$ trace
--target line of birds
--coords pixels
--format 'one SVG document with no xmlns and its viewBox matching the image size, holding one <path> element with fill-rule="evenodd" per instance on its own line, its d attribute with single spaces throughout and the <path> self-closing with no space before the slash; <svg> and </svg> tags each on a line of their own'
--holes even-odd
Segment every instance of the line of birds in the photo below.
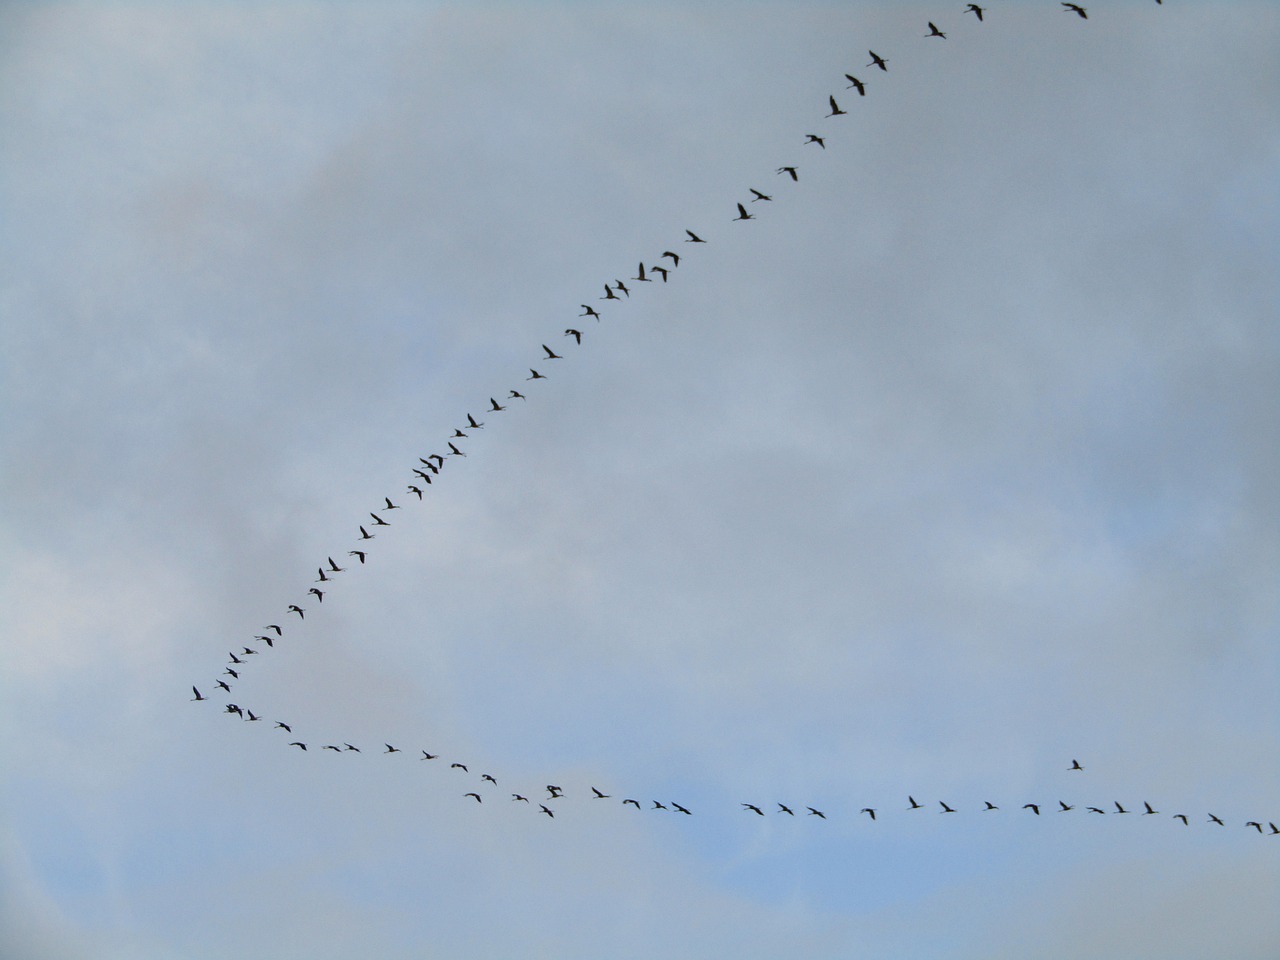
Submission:
<svg viewBox="0 0 1280 960">
<path fill-rule="evenodd" d="M 449 459 L 468 456 L 455 442 L 469 439 L 471 432 L 483 429 L 487 424 L 468 412 L 463 427 L 456 427 L 445 443 L 448 454 L 434 453 L 418 457 L 405 491 L 423 502 L 426 488 L 438 478 Z M 381 515 L 402 507 L 385 496 L 378 512 L 369 511 L 369 520 L 357 525 L 359 535 L 356 546 L 346 554 L 364 566 L 370 550 L 366 544 L 377 536 L 369 530 L 392 525 Z M 668 248 L 651 264 L 639 260 L 635 276 L 628 278 L 634 283 L 668 282 L 670 274 L 679 267 L 683 256 Z M 215 682 L 215 688 L 229 695 L 248 658 L 259 653 L 259 649 L 242 644 L 240 652 L 229 651 L 229 663 Z M 632 288 L 621 278 L 603 284 L 604 294 L 595 300 L 618 303 L 631 299 Z M 756 220 L 746 205 L 773 201 L 773 196 L 749 186 L 750 200 L 736 202 L 737 215 L 731 222 Z M 347 570 L 329 556 L 317 568 L 316 584 L 329 584 Z M 503 403 L 492 395 L 482 415 L 506 412 L 511 401 L 529 399 L 521 391 L 509 388 Z M 284 636 L 284 626 L 272 622 L 252 639 L 270 648 Z M 556 812 L 545 804 L 565 796 L 561 787 L 547 784 L 547 796 L 539 799 L 539 812 L 553 819 Z M 248 722 L 260 722 L 264 717 L 234 703 L 227 703 L 224 712 Z M 647 809 L 692 815 L 692 811 L 678 802 L 651 800 Z M 343 754 L 364 752 L 349 742 L 322 744 L 317 750 Z M 799 169 L 795 164 L 776 167 L 775 174 L 794 184 L 799 181 Z M 867 66 L 888 73 L 889 59 L 869 49 Z M 849 111 L 841 107 L 833 94 L 829 94 L 826 119 L 847 116 Z M 860 97 L 867 96 L 867 83 L 850 73 L 845 74 L 848 85 Z M 601 311 L 590 303 L 582 303 L 579 317 L 601 322 Z M 1097 806 L 1084 806 L 1084 812 L 1124 814 L 1131 812 L 1116 801 L 1112 812 Z M 1268 831 L 1264 831 L 1261 821 L 1247 821 L 1245 825 L 1272 836 L 1280 834 L 1274 822 L 1267 821 Z M 982 23 L 989 8 L 969 2 L 963 12 L 972 14 Z M 826 137 L 809 132 L 802 143 L 826 150 Z M 573 326 L 563 330 L 563 337 L 572 339 L 575 346 L 582 345 L 583 331 Z M 543 342 L 541 361 L 548 363 L 565 358 Z M 1087 10 L 1076 3 L 1061 2 L 1064 11 L 1088 19 Z M 947 39 L 947 34 L 930 20 L 925 38 Z M 683 243 L 702 244 L 708 241 L 686 227 Z M 313 585 L 306 591 L 318 604 L 324 601 L 326 589 Z M 766 811 L 758 804 L 742 802 L 741 810 L 764 817 Z M 285 611 L 305 620 L 306 608 L 296 603 L 288 604 Z M 866 806 L 857 811 L 874 822 L 882 808 Z M 828 819 L 824 810 L 804 805 L 805 816 Z M 796 816 L 794 809 L 779 802 L 773 814 Z M 550 379 L 531 366 L 526 382 Z M 620 804 L 646 810 L 637 798 L 623 797 Z M 1039 817 L 1042 803 L 1025 803 L 1022 808 Z M 474 789 L 461 796 L 483 804 L 483 794 Z M 606 800 L 613 797 L 592 786 L 591 799 Z M 511 793 L 511 802 L 533 803 L 526 794 Z M 292 724 L 274 720 L 274 727 L 292 735 Z M 293 739 L 287 745 L 307 753 L 308 743 Z M 480 783 L 497 787 L 496 777 L 482 773 Z M 449 767 L 468 775 L 469 765 L 454 761 Z M 402 753 L 401 749 L 384 742 L 383 755 Z M 1076 805 L 1058 801 L 1057 813 L 1076 809 Z M 912 796 L 908 796 L 909 812 L 924 809 Z M 938 801 L 942 814 L 959 812 L 944 801 Z M 1146 800 L 1141 816 L 1159 814 Z M 422 750 L 420 760 L 439 760 L 439 755 Z M 208 700 L 194 684 L 192 701 Z M 1207 823 L 1225 825 L 1223 820 L 1210 812 Z M 986 800 L 983 812 L 999 811 L 1000 807 Z M 1172 816 L 1187 826 L 1190 818 L 1180 813 Z M 1080 771 L 1084 768 L 1074 759 L 1069 770 Z"/>
</svg>

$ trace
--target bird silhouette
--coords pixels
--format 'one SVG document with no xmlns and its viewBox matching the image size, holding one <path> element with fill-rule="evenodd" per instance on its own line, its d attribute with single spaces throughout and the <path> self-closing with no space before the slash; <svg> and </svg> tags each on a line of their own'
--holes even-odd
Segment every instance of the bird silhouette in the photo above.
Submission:
<svg viewBox="0 0 1280 960">
<path fill-rule="evenodd" d="M 691 815 L 691 811 L 686 808 L 678 803 L 670 802 L 673 809 L 683 814 L 687 815 Z"/>
<path fill-rule="evenodd" d="M 797 168 L 790 166 L 785 166 L 777 169 L 776 173 L 780 175 L 785 173 L 789 175 L 793 181 L 798 181 L 798 177 Z"/>
<path fill-rule="evenodd" d="M 283 729 L 287 732 L 292 733 L 290 725 L 280 721 L 276 721 L 275 728 Z"/>
<path fill-rule="evenodd" d="M 660 809 L 665 810 L 669 809 L 665 805 L 658 801 L 654 800 L 652 802 L 653 806 L 650 808 L 654 810 Z"/>
<path fill-rule="evenodd" d="M 850 81 L 850 85 L 845 89 L 856 89 L 860 96 L 865 96 L 865 84 L 857 78 L 849 74 L 844 74 L 845 78 Z"/>
<path fill-rule="evenodd" d="M 343 572 L 345 568 L 339 567 L 334 561 L 332 557 L 327 557 L 330 567 L 330 572 Z"/>
<path fill-rule="evenodd" d="M 1073 12 L 1083 19 L 1087 19 L 1087 13 L 1086 9 L 1074 3 L 1062 2 L 1061 5 L 1064 8 L 1065 12 Z"/>
<path fill-rule="evenodd" d="M 507 407 L 499 404 L 496 399 L 491 397 L 490 399 L 492 412 L 498 412 L 505 411 Z"/>
<path fill-rule="evenodd" d="M 564 331 L 564 336 L 571 336 L 575 339 L 575 343 L 579 345 L 581 344 L 582 335 L 580 331 L 572 328 L 569 328 Z"/>
<path fill-rule="evenodd" d="M 605 284 L 606 296 L 597 299 L 608 300 L 616 300 L 620 299 L 608 284 Z"/>
<path fill-rule="evenodd" d="M 829 96 L 829 101 L 831 108 L 831 113 L 824 116 L 827 118 L 842 115 L 846 115 L 847 111 L 840 109 L 833 96 Z"/>
<path fill-rule="evenodd" d="M 1074 805 L 1069 805 L 1062 801 L 1059 801 L 1060 808 L 1060 812 L 1066 812 L 1074 809 Z"/>
<path fill-rule="evenodd" d="M 1143 815 L 1151 815 L 1158 814 L 1158 811 L 1152 808 L 1151 803 L 1144 801 L 1144 805 L 1145 809 Z"/>
<path fill-rule="evenodd" d="M 754 219 L 754 216 L 748 213 L 742 203 L 738 203 L 737 205 L 739 213 L 738 217 L 734 218 L 734 220 L 745 220 Z"/>
<path fill-rule="evenodd" d="M 984 801 L 986 811 L 997 810 L 1000 808 L 989 801 Z"/>
<path fill-rule="evenodd" d="M 493 775 L 485 774 L 481 776 L 482 781 L 486 781 L 492 783 L 496 786 L 497 782 Z"/>
<path fill-rule="evenodd" d="M 300 618 L 305 619 L 304 609 L 296 605 L 290 605 L 288 608 L 289 611 L 294 612 L 298 614 Z"/>
<path fill-rule="evenodd" d="M 1106 811 L 1094 806 L 1090 806 L 1086 808 L 1087 812 L 1091 812 L 1097 814 L 1101 814 L 1105 815 Z"/>
<path fill-rule="evenodd" d="M 234 679 L 239 679 L 239 673 L 229 667 L 224 669 L 224 674 L 231 675 Z"/>
<path fill-rule="evenodd" d="M 195 695 L 190 702 L 205 701 L 207 698 L 203 696 L 197 688 L 193 684 L 192 689 Z"/>
<path fill-rule="evenodd" d="M 550 799 L 560 798 L 563 794 L 563 791 L 561 787 L 554 785 L 545 785 Z"/>
<path fill-rule="evenodd" d="M 468 456 L 464 452 L 460 451 L 452 442 L 450 442 L 447 444 L 451 451 L 451 455 L 455 456 L 464 457 Z"/>
<path fill-rule="evenodd" d="M 322 582 L 328 582 L 332 578 L 328 578 L 323 568 L 318 568 L 319 577 L 315 582 L 319 583 Z"/>
<path fill-rule="evenodd" d="M 396 748 L 389 744 L 385 743 L 384 744 L 385 749 L 384 753 L 389 754 L 397 752 L 403 752 L 398 748 Z"/>
<path fill-rule="evenodd" d="M 475 799 L 477 803 L 481 803 L 482 801 L 481 797 L 478 793 L 472 792 L 464 794 L 464 797 L 470 797 Z"/>
<path fill-rule="evenodd" d="M 370 540 L 375 538 L 375 535 L 369 534 L 367 530 L 361 525 L 359 528 L 362 536 L 358 539 L 365 540 Z M 361 562 L 364 562 L 362 557 Z"/>
<path fill-rule="evenodd" d="M 623 805 L 633 805 L 638 811 L 642 808 L 637 800 L 628 798 L 623 800 Z"/>
<path fill-rule="evenodd" d="M 744 809 L 755 813 L 761 816 L 764 816 L 763 811 L 756 805 L 748 803 L 742 803 L 741 805 Z"/>
<path fill-rule="evenodd" d="M 909 795 L 909 809 L 913 810 L 922 808 L 922 805 L 915 801 L 913 797 Z"/>
<path fill-rule="evenodd" d="M 388 510 L 399 509 L 399 506 L 392 503 L 389 498 L 384 497 L 385 505 L 383 509 Z"/>
<path fill-rule="evenodd" d="M 1113 802 L 1116 808 L 1116 812 L 1122 814 L 1129 812 L 1118 802 Z"/>
<path fill-rule="evenodd" d="M 821 811 L 815 808 L 811 807 L 807 807 L 808 812 L 809 810 L 809 815 L 813 816 L 817 816 L 822 819 L 826 819 L 825 814 Z"/>
<path fill-rule="evenodd" d="M 308 593 L 316 596 L 318 602 L 323 602 L 324 593 L 317 588 L 313 587 L 308 590 Z"/>
<path fill-rule="evenodd" d="M 547 355 L 546 359 L 560 359 L 564 357 L 555 353 L 547 345 L 543 344 L 542 346 Z"/>
<path fill-rule="evenodd" d="M 772 201 L 773 198 L 753 188 L 749 188 L 750 192 L 754 195 L 751 202 L 766 201 Z"/>
<path fill-rule="evenodd" d="M 929 37 L 936 37 L 946 39 L 946 34 L 937 28 L 935 24 L 931 22 L 927 22 L 930 29 L 930 33 L 924 36 Z"/>
<path fill-rule="evenodd" d="M 686 233 L 689 235 L 685 242 L 699 243 L 705 243 L 706 241 L 696 235 L 693 231 L 686 229 Z"/>
<path fill-rule="evenodd" d="M 1023 804 L 1023 809 L 1030 809 L 1036 816 L 1040 815 L 1039 804 L 1029 803 L 1024 805 Z"/>
<path fill-rule="evenodd" d="M 887 72 L 887 59 L 881 57 L 874 52 L 869 50 L 868 52 L 872 59 L 872 61 L 866 65 L 869 66 L 876 66 L 883 71 Z"/>
<path fill-rule="evenodd" d="M 469 413 L 466 414 L 469 426 L 473 429 L 482 429 L 485 423 L 476 421 L 474 417 Z"/>
<path fill-rule="evenodd" d="M 939 801 L 942 808 L 941 813 L 951 813 L 956 811 L 949 807 L 945 802 Z"/>
<path fill-rule="evenodd" d="M 876 818 L 876 810 L 873 808 L 864 808 L 859 812 L 864 813 L 869 815 L 873 822 Z"/>
<path fill-rule="evenodd" d="M 225 681 L 219 680 L 216 682 L 216 686 L 226 691 L 227 692 L 231 692 L 231 688 Z"/>
<path fill-rule="evenodd" d="M 1209 819 L 1207 822 L 1211 822 L 1220 825 L 1224 825 L 1224 822 L 1219 818 L 1210 812 L 1208 815 Z"/>
<path fill-rule="evenodd" d="M 293 741 L 288 745 L 293 746 L 300 748 L 301 750 L 306 751 L 307 747 L 305 743 L 297 741 Z"/>
<path fill-rule="evenodd" d="M 257 721 L 261 721 L 261 717 L 253 713 L 252 710 L 247 710 L 244 719 L 250 722 Z"/>
<path fill-rule="evenodd" d="M 815 143 L 825 150 L 825 142 L 824 138 L 811 134 L 807 134 L 806 137 L 805 143 Z"/>
<path fill-rule="evenodd" d="M 378 516 L 377 514 L 370 512 L 369 516 L 370 515 L 373 520 L 375 525 L 389 525 L 389 523 Z"/>
<path fill-rule="evenodd" d="M 452 762 L 449 769 L 460 769 L 465 772 L 469 772 L 468 767 L 462 763 L 456 762 Z"/>
<path fill-rule="evenodd" d="M 1178 819 L 1182 821 L 1184 826 L 1188 825 L 1188 817 L 1184 814 L 1178 814 L 1173 816 L 1174 819 Z"/>
<path fill-rule="evenodd" d="M 414 485 L 409 485 L 406 492 L 411 492 L 416 494 L 419 500 L 422 500 L 423 496 L 423 492 L 422 489 Z"/>
<path fill-rule="evenodd" d="M 527 380 L 546 379 L 546 377 L 530 367 L 531 377 L 524 378 Z"/>
<path fill-rule="evenodd" d="M 525 400 L 527 399 L 524 395 L 519 392 L 515 390 L 509 390 L 509 399 L 513 399 L 517 398 L 520 399 Z M 533 379 L 531 378 L 525 378 L 528 379 Z"/>
<path fill-rule="evenodd" d="M 974 3 L 969 3 L 966 8 L 966 12 L 971 12 L 975 14 L 980 23 L 983 21 L 983 16 L 985 9 Z"/>
<path fill-rule="evenodd" d="M 545 814 L 550 818 L 554 818 L 554 812 L 544 805 L 540 804 L 540 811 Z"/>
<path fill-rule="evenodd" d="M 354 746 L 349 743 L 344 742 L 344 746 L 346 751 L 353 752 L 362 752 L 359 748 Z"/>
<path fill-rule="evenodd" d="M 615 278 L 614 287 L 625 296 L 629 298 L 630 294 L 629 289 L 622 280 Z"/>
<path fill-rule="evenodd" d="M 275 624 L 270 624 L 263 629 L 269 629 L 275 631 L 278 637 L 282 636 L 282 630 L 280 626 Z"/>
<path fill-rule="evenodd" d="M 355 550 L 349 551 L 349 555 L 357 557 L 360 563 L 364 565 L 366 555 L 364 551 Z M 363 528 L 361 528 L 361 529 L 363 533 Z"/>
<path fill-rule="evenodd" d="M 512 796 L 512 801 L 522 801 L 528 803 L 530 802 L 527 797 L 522 795 L 513 793 Z"/>
<path fill-rule="evenodd" d="M 1068 769 L 1071 771 L 1083 771 L 1084 767 L 1080 764 L 1078 760 L 1074 759 L 1072 761 L 1072 766 Z"/>
<path fill-rule="evenodd" d="M 794 816 L 794 814 L 792 810 L 784 804 L 778 802 L 779 812 Z"/>
<path fill-rule="evenodd" d="M 609 798 L 610 795 L 603 793 L 593 786 L 591 788 L 595 798 L 600 799 Z"/>
<path fill-rule="evenodd" d="M 673 267 L 678 267 L 680 259 L 679 255 L 671 251 L 664 251 L 661 257 L 670 258 L 673 263 Z"/>
<path fill-rule="evenodd" d="M 668 273 L 668 269 L 659 265 L 651 265 L 649 269 L 651 273 L 656 273 L 660 275 L 663 283 L 667 283 Z"/>
</svg>

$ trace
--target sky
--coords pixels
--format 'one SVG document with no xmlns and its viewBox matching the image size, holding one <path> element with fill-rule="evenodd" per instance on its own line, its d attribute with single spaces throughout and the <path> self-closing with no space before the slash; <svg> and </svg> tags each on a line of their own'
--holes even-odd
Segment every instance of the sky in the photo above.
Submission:
<svg viewBox="0 0 1280 960">
<path fill-rule="evenodd" d="M 1280 429 L 1277 319 L 1280 12 L 1269 2 L 1090 2 L 1085 20 L 1054 2 L 989 0 L 982 23 L 959 3 L 210 3 L 11 3 L 0 5 L 0 464 L 4 569 L 0 584 L 0 956 L 31 960 L 523 957 L 1271 958 L 1280 953 L 1280 839 L 1245 826 L 1280 821 Z M 412 470 L 431 454 L 450 454 L 419 502 Z"/>
</svg>

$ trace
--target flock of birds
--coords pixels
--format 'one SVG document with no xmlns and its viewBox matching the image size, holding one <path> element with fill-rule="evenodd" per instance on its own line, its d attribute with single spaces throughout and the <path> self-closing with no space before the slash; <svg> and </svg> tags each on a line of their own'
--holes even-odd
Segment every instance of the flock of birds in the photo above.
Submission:
<svg viewBox="0 0 1280 960">
<path fill-rule="evenodd" d="M 418 456 L 399 498 L 411 504 L 420 502 L 451 461 L 468 456 L 462 447 L 474 432 L 486 428 L 486 420 L 508 411 L 510 403 L 529 399 L 520 389 L 510 388 L 501 400 L 491 395 L 479 416 L 467 412 L 464 423 L 442 442 L 441 450 Z M 381 504 L 356 526 L 358 532 L 344 568 L 329 555 L 316 567 L 317 575 L 302 602 L 320 605 L 341 573 L 365 564 L 378 530 L 392 525 L 386 516 L 403 506 L 384 495 Z M 448 769 L 471 779 L 464 784 L 474 788 L 458 794 L 461 799 L 477 804 L 496 798 L 537 808 L 537 813 L 555 819 L 554 803 L 567 795 L 562 787 L 548 783 L 542 791 L 508 792 L 489 772 L 472 776 L 468 763 L 447 760 Z M 284 639 L 285 629 L 282 623 L 270 623 L 252 637 L 256 646 L 242 645 L 239 651 L 229 651 L 229 661 L 205 694 L 193 684 L 193 702 L 207 702 L 216 694 L 231 696 L 251 658 Z M 654 260 L 639 260 L 634 276 L 607 281 L 594 303 L 621 304 L 632 297 L 632 284 L 665 283 L 686 257 L 668 248 Z M 691 816 L 694 812 L 680 802 L 612 795 L 592 786 L 575 794 L 593 801 L 614 800 L 638 810 L 661 811 Z M 1075 811 L 1099 815 L 1124 815 L 1132 811 L 1116 800 L 1114 806 L 1027 802 L 1019 808 L 1034 816 Z M 809 805 L 774 803 L 741 802 L 739 810 L 749 815 L 798 816 L 827 820 L 828 811 Z M 349 742 L 322 743 L 300 739 L 283 740 L 287 747 L 305 753 L 363 754 L 363 749 Z M 756 220 L 753 204 L 773 202 L 773 196 L 749 186 L 749 199 L 737 201 L 734 222 Z M 225 702 L 224 713 L 245 722 L 263 722 L 264 716 L 234 702 Z M 1266 836 L 1280 835 L 1276 822 L 1257 820 L 1244 821 L 1244 826 Z M 566 357 L 544 342 L 536 362 L 543 368 Z M 845 73 L 846 87 L 860 97 L 866 97 L 869 84 L 852 73 Z M 869 49 L 865 67 L 888 73 L 890 60 Z M 799 183 L 800 166 L 782 165 L 774 171 L 786 183 Z M 602 309 L 587 301 L 576 318 L 602 321 Z M 849 114 L 830 93 L 825 120 L 843 117 Z M 867 806 L 854 813 L 874 822 L 892 807 Z M 566 327 L 561 335 L 579 347 L 585 334 L 579 327 Z M 801 143 L 826 151 L 826 137 L 809 132 Z M 308 608 L 292 602 L 284 607 L 285 613 L 304 622 Z M 984 23 L 988 8 L 970 2 L 963 11 Z M 1061 2 L 1063 11 L 1088 20 L 1087 9 L 1075 3 Z M 692 229 L 684 229 L 683 244 L 699 245 L 708 242 Z M 930 20 L 924 38 L 947 39 L 947 34 Z M 406 751 L 385 741 L 378 752 L 384 756 L 405 755 Z M 292 738 L 294 725 L 274 719 L 272 728 Z M 908 794 L 905 811 L 917 813 L 927 807 Z M 526 383 L 551 379 L 538 369 L 530 366 Z M 1142 801 L 1141 817 L 1161 815 L 1149 801 Z M 439 761 L 441 755 L 419 748 L 419 761 Z M 1226 822 L 1210 811 L 1203 823 L 1225 827 Z M 960 809 L 940 800 L 938 814 L 953 814 Z M 1193 820 L 1181 811 L 1170 816 L 1186 827 Z M 1001 806 L 985 800 L 979 812 L 998 812 Z M 1074 759 L 1068 771 L 1083 772 L 1084 766 Z"/>
</svg>

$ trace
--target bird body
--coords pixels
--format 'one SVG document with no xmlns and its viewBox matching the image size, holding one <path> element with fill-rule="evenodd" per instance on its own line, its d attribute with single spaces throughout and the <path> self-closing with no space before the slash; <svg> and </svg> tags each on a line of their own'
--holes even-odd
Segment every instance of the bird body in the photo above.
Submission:
<svg viewBox="0 0 1280 960">
<path fill-rule="evenodd" d="M 866 65 L 869 66 L 876 66 L 883 71 L 887 72 L 887 59 L 881 57 L 874 52 L 869 50 L 869 54 L 872 58 L 872 61 Z"/>
</svg>

